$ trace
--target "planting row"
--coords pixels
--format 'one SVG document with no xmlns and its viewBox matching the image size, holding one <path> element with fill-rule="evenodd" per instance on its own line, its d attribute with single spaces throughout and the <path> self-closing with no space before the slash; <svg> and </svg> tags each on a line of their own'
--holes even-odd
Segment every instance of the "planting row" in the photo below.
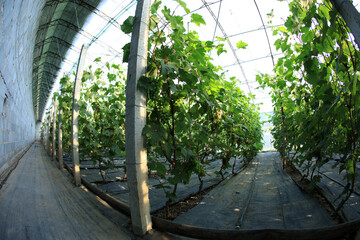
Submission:
<svg viewBox="0 0 360 240">
<path fill-rule="evenodd" d="M 300 1 L 294 0 L 289 5 L 291 14 L 285 22 L 285 26 L 273 29 L 273 34 L 280 37 L 275 44 L 277 49 L 281 49 L 284 55 L 278 61 L 274 69 L 274 75 L 265 74 L 257 76 L 257 80 L 262 86 L 271 88 L 274 107 L 274 112 L 272 120 L 274 126 L 272 133 L 275 139 L 275 148 L 282 154 L 284 166 L 288 163 L 298 166 L 316 185 L 322 176 L 319 170 L 322 166 L 330 161 L 334 162 L 333 167 L 338 167 L 346 182 L 342 194 L 338 197 L 343 199 L 337 206 L 338 211 L 354 191 L 358 184 L 356 180 L 357 174 L 357 162 L 359 162 L 360 140 L 360 85 L 358 81 L 360 66 L 360 53 L 353 36 L 344 21 L 330 1 L 311 2 L 306 7 Z"/>
</svg>

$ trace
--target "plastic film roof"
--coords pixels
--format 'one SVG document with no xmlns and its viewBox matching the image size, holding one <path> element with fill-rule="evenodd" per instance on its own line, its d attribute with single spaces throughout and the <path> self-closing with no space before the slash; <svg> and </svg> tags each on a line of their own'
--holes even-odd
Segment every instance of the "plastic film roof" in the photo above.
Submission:
<svg viewBox="0 0 360 240">
<path fill-rule="evenodd" d="M 101 57 L 103 62 L 108 62 L 122 63 L 122 47 L 130 41 L 130 36 L 121 32 L 120 26 L 127 17 L 135 14 L 136 0 L 93 0 L 89 1 L 81 0 L 49 0 L 43 10 L 43 17 L 40 23 L 34 54 L 33 87 L 34 110 L 40 120 L 45 108 L 47 99 L 56 80 L 68 73 L 74 71 L 76 66 L 82 44 L 90 44 L 86 65 L 93 64 L 92 62 L 96 57 Z M 253 102 L 262 103 L 260 112 L 272 112 L 270 93 L 263 90 L 257 89 L 258 85 L 255 79 L 257 72 L 270 73 L 273 67 L 273 57 L 275 61 L 281 54 L 275 50 L 273 44 L 276 39 L 271 33 L 271 26 L 279 26 L 283 25 L 288 14 L 288 2 L 274 0 L 183 0 L 191 11 L 188 16 L 175 0 L 163 0 L 162 4 L 167 6 L 178 15 L 183 16 L 184 25 L 188 25 L 189 30 L 194 30 L 198 32 L 201 40 L 216 40 L 216 36 L 227 40 L 226 45 L 227 52 L 218 57 L 215 52 L 211 54 L 215 64 L 222 66 L 224 73 L 228 78 L 235 76 L 239 81 L 239 85 L 246 94 L 252 94 L 256 96 Z M 198 27 L 190 22 L 190 13 L 197 13 L 203 16 L 207 25 Z M 248 44 L 247 49 L 237 49 L 236 44 L 240 40 Z M 270 12 L 273 16 L 270 24 L 268 15 Z"/>
<path fill-rule="evenodd" d="M 39 120 L 43 114 L 47 99 L 61 67 L 62 62 L 66 62 L 65 55 L 68 50 L 77 50 L 77 47 L 72 44 L 73 40 L 77 33 L 82 31 L 81 29 L 87 16 L 94 12 L 100 0 L 80 1 L 82 0 L 48 0 L 43 8 L 38 29 L 34 48 L 33 63 L 32 89 L 33 91 L 33 104 L 36 117 Z"/>
</svg>

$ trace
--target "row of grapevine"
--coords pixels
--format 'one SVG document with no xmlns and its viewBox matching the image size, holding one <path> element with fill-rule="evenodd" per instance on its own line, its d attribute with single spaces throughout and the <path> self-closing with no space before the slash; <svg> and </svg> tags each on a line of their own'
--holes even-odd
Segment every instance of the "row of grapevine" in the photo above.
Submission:
<svg viewBox="0 0 360 240">
<path fill-rule="evenodd" d="M 262 147 L 261 140 L 262 135 L 259 114 L 249 98 L 236 85 L 237 80 L 233 78 L 229 81 L 225 80 L 220 68 L 211 64 L 210 51 L 215 51 L 219 55 L 225 50 L 222 41 L 217 45 L 210 41 L 205 42 L 200 40 L 196 31 L 186 31 L 182 16 L 171 15 L 171 10 L 165 6 L 161 11 L 166 21 L 159 23 L 160 0 L 155 2 L 151 10 L 149 46 L 147 75 L 138 82 L 147 94 L 147 104 L 149 111 L 147 115 L 147 122 L 144 133 L 147 137 L 150 167 L 158 172 L 160 177 L 166 179 L 164 188 L 169 199 L 168 204 L 175 198 L 178 183 L 188 184 L 192 173 L 196 174 L 202 186 L 202 178 L 206 174 L 204 165 L 210 160 L 221 159 L 222 163 L 218 172 L 223 178 L 223 171 L 230 166 L 230 157 L 238 156 L 247 161 L 252 159 Z M 191 22 L 199 26 L 206 23 L 199 14 L 191 14 Z M 182 3 L 185 11 L 189 14 L 190 10 Z M 159 157 L 164 158 L 165 162 L 158 161 Z"/>
<path fill-rule="evenodd" d="M 99 166 L 100 172 L 105 183 L 105 170 L 114 168 L 114 157 L 121 157 L 125 156 L 125 80 L 124 70 L 120 65 L 105 63 L 105 69 L 98 68 L 93 72 L 91 64 L 83 74 L 81 93 L 79 104 L 79 140 L 80 144 L 79 149 L 81 159 L 89 158 L 92 159 L 94 165 Z M 69 76 L 64 76 L 60 81 L 60 91 L 54 94 L 53 100 L 58 102 L 58 110 L 62 112 L 59 116 L 62 122 L 62 136 L 63 150 L 68 153 L 71 153 L 71 140 L 72 106 L 74 87 L 74 79 Z M 98 58 L 93 61 L 99 63 L 102 58 Z M 54 130 L 50 128 L 50 136 Z M 48 116 L 47 121 L 50 120 Z"/>
<path fill-rule="evenodd" d="M 251 161 L 262 148 L 262 134 L 260 116 L 257 106 L 252 103 L 252 99 L 246 96 L 237 85 L 237 78 L 226 80 L 221 68 L 212 64 L 210 56 L 211 50 L 219 54 L 225 51 L 223 40 L 217 45 L 210 41 L 201 41 L 196 31 L 186 31 L 181 16 L 173 15 L 165 5 L 161 11 L 164 19 L 160 24 L 158 11 L 160 11 L 161 1 L 155 1 L 151 9 L 149 45 L 147 74 L 139 80 L 138 87 L 147 93 L 147 122 L 143 132 L 146 137 L 150 172 L 163 180 L 159 186 L 164 189 L 168 198 L 167 207 L 176 197 L 177 184 L 188 184 L 192 174 L 196 174 L 200 182 L 199 192 L 202 187 L 202 178 L 207 174 L 206 165 L 218 159 L 222 160 L 217 173 L 224 178 L 224 171 L 232 167 L 233 174 L 237 159 L 246 162 Z M 125 88 L 126 80 L 123 69 L 118 65 L 106 63 L 106 70 L 88 68 L 83 75 L 80 105 L 79 132 L 80 155 L 89 157 L 103 170 L 114 167 L 113 160 L 115 156 L 125 156 Z M 62 113 L 61 117 L 63 126 L 63 149 L 69 153 L 71 149 L 71 119 L 73 83 L 67 75 L 61 79 L 61 90 L 56 96 Z M 131 33 L 134 17 L 129 17 L 122 26 L 122 30 L 127 34 Z M 199 14 L 191 14 L 191 21 L 199 26 L 206 23 Z M 130 44 L 125 44 L 124 49 L 124 62 L 128 61 Z M 182 1 L 177 0 L 187 13 L 191 12 Z M 235 160 L 230 163 L 231 157 Z"/>
<path fill-rule="evenodd" d="M 342 195 L 342 200 L 338 206 L 338 210 L 342 207 L 356 187 L 356 164 L 359 160 L 360 142 L 360 86 L 358 82 L 360 66 L 360 53 L 346 24 L 332 5 L 330 0 L 314 1 L 306 6 L 299 0 L 292 0 L 289 5 L 291 14 L 288 18 L 284 27 L 279 27 L 273 30 L 273 34 L 280 36 L 275 44 L 277 49 L 281 49 L 284 55 L 278 60 L 274 70 L 274 75 L 261 74 L 256 77 L 261 86 L 271 88 L 274 107 L 274 113 L 272 119 L 274 126 L 272 133 L 275 139 L 275 147 L 281 154 L 284 159 L 284 164 L 287 161 L 300 167 L 315 184 L 321 177 L 317 170 L 331 160 L 336 160 L 336 165 L 345 176 L 347 183 Z"/>
</svg>

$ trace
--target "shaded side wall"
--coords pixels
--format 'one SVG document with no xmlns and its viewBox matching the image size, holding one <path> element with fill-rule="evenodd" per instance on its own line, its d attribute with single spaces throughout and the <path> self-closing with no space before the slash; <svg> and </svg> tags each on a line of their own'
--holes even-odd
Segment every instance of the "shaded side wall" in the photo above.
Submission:
<svg viewBox="0 0 360 240">
<path fill-rule="evenodd" d="M 35 42 L 35 38 L 41 10 L 45 4 L 45 0 L 33 0 L 29 1 L 17 0 L 0 0 L 0 104 L 0 173 L 6 168 L 12 158 L 20 151 L 35 139 L 35 120 L 32 102 L 32 88 L 31 90 L 33 51 Z"/>
</svg>

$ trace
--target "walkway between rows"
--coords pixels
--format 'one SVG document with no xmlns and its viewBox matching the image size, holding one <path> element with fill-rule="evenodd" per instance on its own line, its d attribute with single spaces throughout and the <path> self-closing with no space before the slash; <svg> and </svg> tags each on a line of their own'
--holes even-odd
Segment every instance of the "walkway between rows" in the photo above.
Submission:
<svg viewBox="0 0 360 240">
<path fill-rule="evenodd" d="M 282 229 L 297 229 L 314 228 L 330 226 L 335 224 L 329 214 L 316 200 L 299 189 L 290 177 L 282 171 L 281 160 L 278 153 L 261 153 L 242 172 L 235 176 L 222 182 L 205 196 L 201 203 L 186 213 L 178 217 L 175 222 L 203 227 L 221 229 L 267 229 L 271 228 Z"/>
<path fill-rule="evenodd" d="M 59 170 L 53 161 L 51 161 L 40 142 L 35 142 L 26 154 L 25 154 L 0 191 L 0 239 L 95 239 L 133 239 L 132 235 L 126 227 L 129 222 L 129 218 L 114 210 L 94 195 L 83 188 L 78 188 L 74 187 L 68 174 Z"/>
</svg>

